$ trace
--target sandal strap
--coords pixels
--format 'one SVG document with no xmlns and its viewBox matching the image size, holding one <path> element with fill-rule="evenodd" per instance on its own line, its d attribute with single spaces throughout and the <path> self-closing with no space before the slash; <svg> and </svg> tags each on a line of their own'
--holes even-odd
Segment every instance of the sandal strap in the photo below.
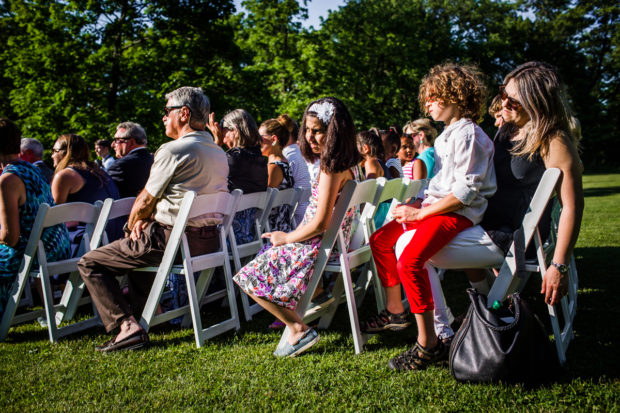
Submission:
<svg viewBox="0 0 620 413">
<path fill-rule="evenodd" d="M 446 347 L 440 340 L 435 347 L 429 349 L 423 346 L 416 341 L 416 345 L 395 358 L 391 360 L 391 364 L 399 370 L 424 370 L 429 366 L 443 360 L 447 354 Z"/>
<path fill-rule="evenodd" d="M 405 312 L 397 314 L 389 312 L 386 308 L 378 314 L 365 321 L 363 325 L 367 327 L 380 328 L 386 325 L 391 324 L 395 322 L 399 323 L 406 322 L 406 314 Z"/>
</svg>

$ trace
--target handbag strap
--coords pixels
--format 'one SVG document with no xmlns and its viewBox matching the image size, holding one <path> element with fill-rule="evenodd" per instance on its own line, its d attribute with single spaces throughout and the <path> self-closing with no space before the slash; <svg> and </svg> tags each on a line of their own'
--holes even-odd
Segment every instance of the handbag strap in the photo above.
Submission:
<svg viewBox="0 0 620 413">
<path fill-rule="evenodd" d="M 475 289 L 471 288 L 468 291 L 473 307 L 474 311 L 481 322 L 487 327 L 495 331 L 504 331 L 509 330 L 515 327 L 519 323 L 520 315 L 520 298 L 518 293 L 512 294 L 512 302 L 515 310 L 514 315 L 514 320 L 512 323 L 505 326 L 495 326 L 489 323 L 484 316 L 482 310 L 480 306 L 481 302 L 478 298 L 480 295 Z M 490 313 L 493 310 L 486 310 L 486 305 L 485 310 Z"/>
</svg>

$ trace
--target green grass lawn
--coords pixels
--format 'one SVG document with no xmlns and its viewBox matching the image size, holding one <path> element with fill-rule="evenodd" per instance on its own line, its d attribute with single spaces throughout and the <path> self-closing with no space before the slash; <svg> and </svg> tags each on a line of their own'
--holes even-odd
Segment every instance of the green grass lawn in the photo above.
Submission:
<svg viewBox="0 0 620 413">
<path fill-rule="evenodd" d="M 195 347 L 192 330 L 186 329 L 154 330 L 150 336 L 153 344 L 145 350 L 105 355 L 96 353 L 92 348 L 109 338 L 102 329 L 94 329 L 61 340 L 55 346 L 49 343 L 46 331 L 34 323 L 12 329 L 6 342 L 0 344 L 0 411 L 135 411 L 139 410 L 258 411 L 462 411 L 618 411 L 620 356 L 617 352 L 619 308 L 617 298 L 620 282 L 620 174 L 585 176 L 586 207 L 580 238 L 575 252 L 580 278 L 579 297 L 574 339 L 569 349 L 565 372 L 555 383 L 531 389 L 520 385 L 474 385 L 456 383 L 446 367 L 434 367 L 422 372 L 394 373 L 387 369 L 387 360 L 409 347 L 416 336 L 415 329 L 373 337 L 363 354 L 355 356 L 346 307 L 341 306 L 331 329 L 320 333 L 322 339 L 311 351 L 296 359 L 280 360 L 271 356 L 280 336 L 267 329 L 272 318 L 261 312 L 252 323 L 243 323 L 240 332 L 225 334 L 207 342 L 201 350 Z M 467 304 L 465 276 L 450 272 L 444 282 L 445 292 L 455 314 L 465 311 Z M 533 301 L 537 301 L 537 283 L 532 279 L 526 291 Z M 362 308 L 362 317 L 372 313 L 374 305 L 371 296 Z"/>
</svg>

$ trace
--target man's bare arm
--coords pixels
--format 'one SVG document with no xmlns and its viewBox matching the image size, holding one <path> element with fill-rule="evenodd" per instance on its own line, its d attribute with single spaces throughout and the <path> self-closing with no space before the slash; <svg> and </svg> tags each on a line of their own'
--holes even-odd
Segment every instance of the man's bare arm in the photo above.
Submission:
<svg viewBox="0 0 620 413">
<path fill-rule="evenodd" d="M 131 231 L 138 220 L 146 220 L 150 218 L 152 214 L 158 199 L 149 194 L 144 188 L 136 199 L 132 207 L 128 221 L 128 227 Z"/>
</svg>

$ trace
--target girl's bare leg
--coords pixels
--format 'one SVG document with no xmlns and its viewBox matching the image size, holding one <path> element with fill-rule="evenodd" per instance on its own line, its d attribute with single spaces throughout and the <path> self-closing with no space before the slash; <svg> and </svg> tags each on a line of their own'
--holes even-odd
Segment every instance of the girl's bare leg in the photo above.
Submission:
<svg viewBox="0 0 620 413">
<path fill-rule="evenodd" d="M 293 345 L 296 344 L 303 335 L 310 327 L 306 324 L 303 321 L 297 313 L 287 308 L 280 306 L 262 298 L 249 294 L 247 294 L 261 306 L 284 323 L 289 328 L 290 332 L 288 339 L 289 344 Z"/>
</svg>

